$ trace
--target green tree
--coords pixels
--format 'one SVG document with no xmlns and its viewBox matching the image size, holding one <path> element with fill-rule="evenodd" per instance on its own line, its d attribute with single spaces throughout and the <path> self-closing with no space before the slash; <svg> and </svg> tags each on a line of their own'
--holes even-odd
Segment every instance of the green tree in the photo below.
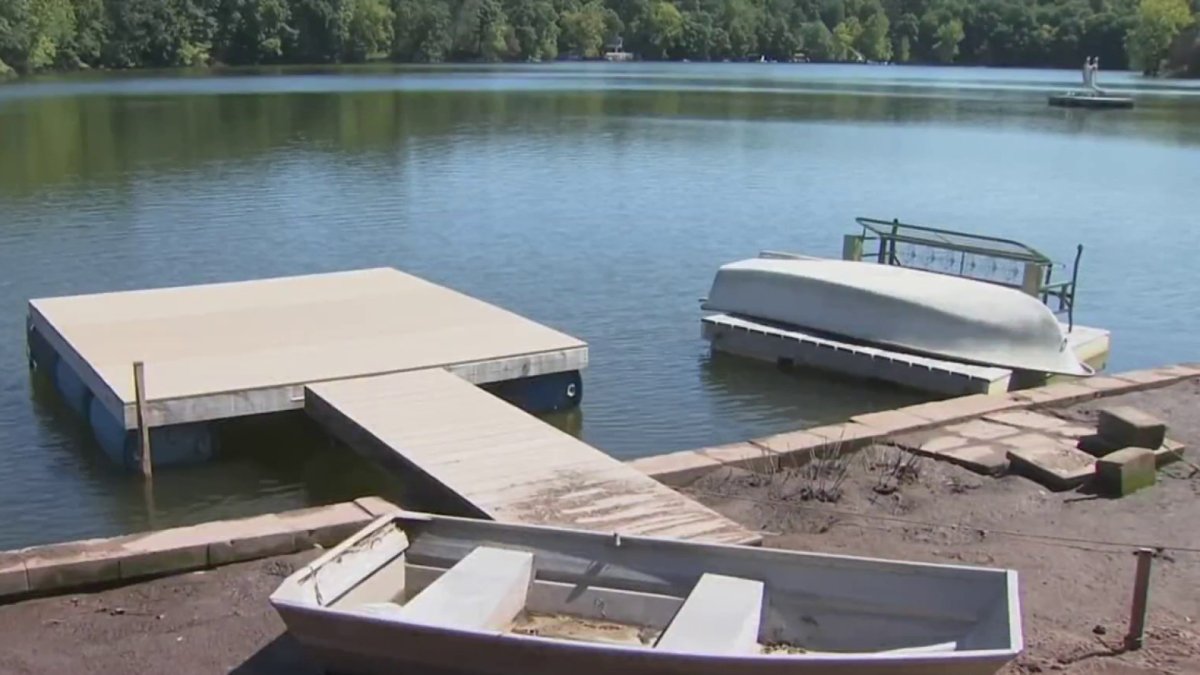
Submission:
<svg viewBox="0 0 1200 675">
<path fill-rule="evenodd" d="M 606 10 L 599 0 L 592 0 L 576 10 L 562 16 L 561 36 L 565 50 L 582 58 L 596 58 L 600 56 L 604 47 L 606 36 Z"/>
<path fill-rule="evenodd" d="M 800 36 L 801 46 L 808 58 L 815 61 L 832 61 L 838 57 L 836 40 L 824 23 L 820 21 L 813 21 L 804 24 L 801 29 Z"/>
<path fill-rule="evenodd" d="M 520 55 L 527 60 L 540 61 L 549 61 L 557 57 L 560 28 L 558 12 L 549 0 L 509 0 L 505 10 L 513 29 Z"/>
<path fill-rule="evenodd" d="M 1181 32 L 1193 24 L 1193 17 L 1187 0 L 1141 0 L 1136 15 L 1135 21 L 1125 40 L 1127 50 L 1133 64 L 1148 74 L 1157 74 L 1167 56 L 1172 43 Z"/>
<path fill-rule="evenodd" d="M 385 0 L 343 0 L 341 25 L 345 28 L 340 43 L 339 57 L 343 62 L 361 62 L 386 55 L 392 48 L 394 12 Z"/>
<path fill-rule="evenodd" d="M 862 30 L 854 44 L 856 48 L 868 60 L 881 62 L 890 60 L 893 54 L 892 45 L 889 35 L 890 23 L 885 13 L 879 12 L 869 17 L 862 26 Z"/>
<path fill-rule="evenodd" d="M 392 52 L 393 58 L 403 61 L 431 63 L 441 62 L 448 57 L 452 49 L 451 12 L 446 4 L 438 0 L 398 0 L 394 10 L 394 35 Z"/>
<path fill-rule="evenodd" d="M 958 54 L 959 44 L 963 39 L 964 35 L 963 24 L 959 19 L 951 19 L 938 27 L 936 34 L 936 41 L 933 46 L 934 53 L 941 63 L 952 63 Z"/>
<path fill-rule="evenodd" d="M 55 64 L 59 58 L 60 48 L 69 43 L 74 33 L 75 22 L 73 8 L 69 0 L 4 0 L 0 5 L 0 62 L 6 62 L 18 71 L 29 72 L 46 68 Z"/>
<path fill-rule="evenodd" d="M 639 23 L 647 36 L 647 40 L 653 47 L 655 52 L 652 56 L 659 59 L 667 57 L 669 51 L 673 49 L 682 36 L 684 20 L 682 15 L 676 6 L 670 2 L 659 0 L 651 4 L 646 15 Z"/>
<path fill-rule="evenodd" d="M 832 29 L 835 40 L 836 57 L 840 60 L 861 60 L 862 56 L 854 46 L 858 41 L 864 29 L 857 18 L 851 15 Z"/>
<path fill-rule="evenodd" d="M 291 25 L 291 9 L 286 0 L 225 0 L 219 9 L 216 54 L 221 61 L 234 64 L 255 64 L 276 62 L 284 55 L 284 45 L 295 39 L 296 31 Z"/>
</svg>

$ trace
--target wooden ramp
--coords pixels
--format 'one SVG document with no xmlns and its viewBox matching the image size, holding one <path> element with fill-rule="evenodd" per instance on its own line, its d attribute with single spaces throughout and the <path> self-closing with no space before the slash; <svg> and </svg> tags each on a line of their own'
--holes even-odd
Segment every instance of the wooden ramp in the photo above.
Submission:
<svg viewBox="0 0 1200 675">
<path fill-rule="evenodd" d="M 731 543 L 757 543 L 761 537 L 615 459 L 442 369 L 418 371 L 313 384 L 306 387 L 305 406 L 308 413 L 351 447 L 384 463 L 417 470 L 470 504 L 483 515 L 502 522 L 547 525 L 641 535 Z"/>
</svg>

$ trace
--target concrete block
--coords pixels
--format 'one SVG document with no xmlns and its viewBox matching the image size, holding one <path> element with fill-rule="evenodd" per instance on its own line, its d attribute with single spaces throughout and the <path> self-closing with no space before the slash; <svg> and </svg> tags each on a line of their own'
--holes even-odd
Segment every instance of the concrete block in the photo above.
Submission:
<svg viewBox="0 0 1200 675">
<path fill-rule="evenodd" d="M 783 433 L 765 437 L 753 439 L 751 443 L 776 453 L 785 454 L 796 452 L 803 452 L 822 447 L 830 442 L 826 437 L 803 430 Z"/>
<path fill-rule="evenodd" d="M 1121 378 L 1142 385 L 1139 389 L 1151 388 L 1155 385 L 1163 384 L 1177 379 L 1177 376 L 1163 372 L 1159 369 L 1146 369 L 1144 370 L 1132 371 L 1116 374 Z"/>
<path fill-rule="evenodd" d="M 977 419 L 962 423 L 948 426 L 946 430 L 964 438 L 987 441 L 1020 433 L 1020 429 L 1004 424 L 994 422 L 987 419 Z M 1016 412 L 1003 414 L 1018 414 L 1025 411 Z"/>
<path fill-rule="evenodd" d="M 1032 405 L 1067 405 L 1095 398 L 1099 395 L 1096 390 L 1073 382 L 1062 382 L 1041 387 L 1018 391 L 1011 394 L 1014 399 L 1027 402 Z"/>
<path fill-rule="evenodd" d="M 919 451 L 931 454 L 936 454 L 967 446 L 972 442 L 970 439 L 960 436 L 952 434 L 946 434 L 942 435 L 937 435 L 927 439 L 917 447 Z"/>
<path fill-rule="evenodd" d="M 1132 391 L 1138 388 L 1137 383 L 1117 376 L 1105 375 L 1099 375 L 1088 378 L 1078 379 L 1078 384 L 1095 390 L 1101 394 L 1107 396 Z"/>
<path fill-rule="evenodd" d="M 1128 406 L 1114 406 L 1100 410 L 1097 427 L 1098 434 L 1107 442 L 1119 447 L 1138 447 L 1153 449 L 1160 447 L 1165 439 L 1166 425 L 1160 420 L 1138 409 Z"/>
<path fill-rule="evenodd" d="M 0 553 L 0 601 L 5 597 L 27 593 L 30 589 L 24 560 L 19 555 L 8 553 Z"/>
<path fill-rule="evenodd" d="M 89 540 L 70 544 L 45 546 L 34 549 L 25 557 L 25 564 L 30 592 L 56 591 L 115 582 L 120 579 L 120 559 L 123 551 L 120 545 L 109 540 Z"/>
<path fill-rule="evenodd" d="M 858 422 L 851 421 L 846 423 L 821 426 L 804 429 L 806 433 L 826 438 L 830 443 L 843 445 L 846 449 L 856 449 L 877 441 L 881 440 L 885 434 L 878 429 Z"/>
<path fill-rule="evenodd" d="M 708 474 L 722 466 L 718 461 L 694 451 L 681 451 L 673 453 L 636 459 L 629 462 L 631 466 L 664 484 L 678 486 L 687 484 Z"/>
<path fill-rule="evenodd" d="M 1200 374 L 1200 370 L 1188 364 L 1178 364 L 1157 369 L 1157 372 L 1161 373 L 1169 378 L 1178 380 L 1190 378 Z"/>
<path fill-rule="evenodd" d="M 902 411 L 903 410 L 889 410 L 854 416 L 850 420 L 875 429 L 882 435 L 887 435 L 899 432 L 914 431 L 935 426 L 935 424 L 926 419 Z"/>
<path fill-rule="evenodd" d="M 1021 404 L 1006 396 L 983 394 L 976 394 L 909 406 L 899 409 L 901 412 L 928 420 L 935 423 L 947 423 L 959 421 L 985 414 L 1014 408 Z"/>
<path fill-rule="evenodd" d="M 377 496 L 369 496 L 353 500 L 355 504 L 367 513 L 370 517 L 375 518 L 402 510 L 399 506 L 387 500 Z"/>
<path fill-rule="evenodd" d="M 1096 461 L 1095 473 L 1099 487 L 1108 494 L 1115 496 L 1124 496 L 1143 488 L 1154 485 L 1156 478 L 1156 460 L 1152 450 L 1139 447 L 1128 447 L 1109 454 Z"/>
<path fill-rule="evenodd" d="M 779 455 L 768 449 L 750 442 L 741 442 L 698 449 L 697 452 L 722 464 L 759 472 L 771 472 L 778 468 Z"/>
<path fill-rule="evenodd" d="M 986 420 L 1025 430 L 1038 431 L 1076 440 L 1094 434 L 1095 430 L 1091 427 L 1079 424 L 1047 414 L 1025 410 L 1013 410 L 986 415 Z"/>
<path fill-rule="evenodd" d="M 758 638 L 763 599 L 763 582 L 707 573 L 701 577 L 655 645 L 655 649 L 693 653 L 726 654 L 753 654 L 759 652 Z"/>
<path fill-rule="evenodd" d="M 295 534 L 297 548 L 305 548 L 317 544 L 327 548 L 334 546 L 367 525 L 374 519 L 353 503 L 341 503 L 332 505 L 286 512 L 277 515 L 287 529 Z"/>
<path fill-rule="evenodd" d="M 206 568 L 209 564 L 208 553 L 209 536 L 203 527 L 182 527 L 145 534 L 122 537 L 124 550 L 118 563 L 121 580 Z"/>
<path fill-rule="evenodd" d="M 471 630 L 506 630 L 525 607 L 529 588 L 533 578 L 533 554 L 525 551 L 480 547 L 475 549 L 405 604 L 399 616 L 408 621 L 421 624 Z"/>
<path fill-rule="evenodd" d="M 1177 461 L 1182 460 L 1186 447 L 1183 443 L 1178 442 L 1171 439 L 1165 439 L 1163 445 L 1153 451 L 1157 467 L 1161 468 Z"/>
<path fill-rule="evenodd" d="M 982 444 L 951 448 L 940 452 L 938 457 L 977 473 L 994 476 L 1003 475 L 1009 469 L 1009 462 L 1006 452 L 986 444 Z"/>
<path fill-rule="evenodd" d="M 300 549 L 297 532 L 282 517 L 272 514 L 223 523 L 222 535 L 219 539 L 208 544 L 209 563 L 214 566 L 267 557 L 292 553 Z"/>
<path fill-rule="evenodd" d="M 1061 439 L 1041 434 L 1030 433 L 999 439 L 998 443 L 1006 447 L 1011 468 L 1054 490 L 1070 489 L 1083 483 L 1095 473 L 1095 458 Z"/>
</svg>

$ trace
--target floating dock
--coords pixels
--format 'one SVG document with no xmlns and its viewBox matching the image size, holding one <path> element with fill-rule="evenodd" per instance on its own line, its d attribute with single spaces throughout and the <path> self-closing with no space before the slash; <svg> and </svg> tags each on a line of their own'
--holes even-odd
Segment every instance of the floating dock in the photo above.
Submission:
<svg viewBox="0 0 1200 675">
<path fill-rule="evenodd" d="M 206 458 L 213 450 L 203 422 L 303 408 L 306 384 L 431 368 L 445 369 L 476 385 L 521 380 L 542 394 L 536 408 L 551 409 L 577 404 L 581 391 L 578 371 L 587 366 L 588 352 L 584 342 L 482 301 L 391 268 L 343 272 L 250 281 L 30 300 L 28 322 L 30 354 L 34 366 L 50 374 L 64 400 L 90 423 L 99 442 L 118 463 L 135 465 L 137 409 L 133 372 L 134 361 L 144 363 L 146 425 L 150 427 L 156 465 Z"/>
<path fill-rule="evenodd" d="M 503 521 L 732 543 L 756 543 L 761 537 L 479 387 L 503 383 L 502 395 L 528 409 L 556 409 L 578 404 L 588 353 L 584 342 L 484 302 L 391 268 L 275 279 L 35 300 L 29 301 L 28 336 L 32 365 L 50 375 L 65 401 L 89 421 L 101 445 L 117 462 L 131 467 L 140 464 L 139 407 L 149 433 L 154 466 L 200 460 L 212 454 L 211 420 L 302 409 L 352 448 L 390 468 L 420 474 L 476 515 Z M 143 363 L 144 384 L 139 402 L 133 363 Z"/>
<path fill-rule="evenodd" d="M 383 465 L 402 472 L 416 471 L 443 487 L 482 516 L 499 521 L 529 523 L 642 535 L 734 543 L 754 543 L 760 538 L 704 506 L 668 488 L 640 472 L 444 370 L 427 370 L 309 385 L 306 394 L 306 411 L 337 437 Z"/>
<path fill-rule="evenodd" d="M 926 357 L 843 341 L 790 328 L 783 328 L 726 314 L 718 314 L 701 318 L 702 335 L 715 350 L 783 365 L 818 369 L 859 378 L 890 382 L 910 388 L 943 395 L 994 394 L 1037 383 L 1022 381 L 1023 374 L 1004 368 L 974 365 Z M 1110 350 L 1109 331 L 1076 325 L 1068 335 L 1068 341 L 1080 359 L 1097 369 L 1105 364 Z"/>
</svg>

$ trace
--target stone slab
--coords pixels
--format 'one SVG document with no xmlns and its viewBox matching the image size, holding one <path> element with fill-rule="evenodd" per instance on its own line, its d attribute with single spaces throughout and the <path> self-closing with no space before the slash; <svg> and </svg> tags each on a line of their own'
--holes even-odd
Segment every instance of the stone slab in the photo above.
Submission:
<svg viewBox="0 0 1200 675">
<path fill-rule="evenodd" d="M 1128 446 L 1155 449 L 1161 446 L 1165 440 L 1166 426 L 1161 420 L 1132 406 L 1114 406 L 1100 409 L 1097 426 L 1098 435 L 1109 443 L 1121 447 Z"/>
<path fill-rule="evenodd" d="M 1162 368 L 1156 368 L 1120 373 L 1119 376 L 1123 379 L 1143 385 L 1157 385 L 1173 381 L 1179 378 L 1177 374 L 1164 372 Z"/>
<path fill-rule="evenodd" d="M 286 512 L 277 515 L 287 529 L 295 534 L 298 548 L 308 548 L 315 544 L 328 548 L 334 546 L 369 523 L 373 518 L 353 503 L 341 503 L 327 506 Z"/>
<path fill-rule="evenodd" d="M 37 593 L 85 587 L 117 582 L 120 578 L 121 545 L 110 540 L 94 539 L 75 543 L 37 547 L 25 560 L 29 591 Z"/>
<path fill-rule="evenodd" d="M 662 483 L 675 486 L 685 485 L 708 474 L 722 466 L 718 461 L 697 452 L 689 450 L 635 459 L 629 462 L 632 467 Z"/>
<path fill-rule="evenodd" d="M 853 416 L 851 421 L 876 429 L 880 435 L 888 435 L 899 432 L 914 431 L 935 426 L 935 424 L 927 419 L 898 410 L 888 410 Z"/>
<path fill-rule="evenodd" d="M 1064 440 L 1041 434 L 1029 433 L 1001 439 L 997 442 L 1007 448 L 1007 456 L 1013 470 L 1024 474 L 1051 489 L 1060 490 L 1073 488 L 1083 483 L 1095 474 L 1095 460 L 1093 456 L 1078 449 Z"/>
<path fill-rule="evenodd" d="M 1031 405 L 1067 405 L 1095 398 L 1100 394 L 1094 389 L 1071 382 L 1062 382 L 1045 386 L 1010 393 L 1014 399 L 1026 402 Z"/>
<path fill-rule="evenodd" d="M 976 444 L 957 447 L 941 451 L 938 457 L 980 474 L 995 476 L 1003 475 L 1009 469 L 1009 462 L 1006 452 L 993 446 L 985 444 Z"/>
<path fill-rule="evenodd" d="M 913 405 L 898 409 L 903 413 L 922 418 L 934 423 L 947 423 L 959 421 L 985 414 L 1019 407 L 1022 403 L 1006 396 L 977 394 Z"/>
<path fill-rule="evenodd" d="M 1125 496 L 1143 488 L 1153 486 L 1156 480 L 1156 460 L 1152 450 L 1140 447 L 1129 447 L 1115 451 L 1096 461 L 1095 468 L 1096 478 L 1100 488 L 1111 496 Z"/>
<path fill-rule="evenodd" d="M 989 421 L 990 417 L 947 426 L 945 430 L 962 437 L 975 440 L 988 441 L 1021 433 L 1020 429 L 1005 424 Z"/>
<path fill-rule="evenodd" d="M 0 598 L 7 596 L 23 594 L 29 592 L 29 584 L 24 560 L 15 554 L 0 553 Z"/>
<path fill-rule="evenodd" d="M 205 568 L 209 565 L 207 537 L 197 535 L 203 529 L 197 526 L 165 530 L 144 535 L 133 535 L 126 539 L 123 554 L 119 561 L 119 572 L 121 580 L 127 580 Z"/>
<path fill-rule="evenodd" d="M 1066 420 L 1050 415 L 1028 410 L 1014 410 L 987 415 L 984 419 L 1024 430 L 1031 430 L 1055 435 L 1070 439 L 1077 442 L 1081 439 L 1095 434 L 1094 428 Z"/>
<path fill-rule="evenodd" d="M 805 452 L 822 447 L 829 443 L 829 439 L 821 435 L 815 434 L 805 430 L 800 430 L 754 439 L 750 442 L 772 452 L 782 454 L 789 454 L 797 452 Z"/>
<path fill-rule="evenodd" d="M 741 442 L 699 449 L 697 452 L 718 462 L 723 465 L 741 468 L 752 471 L 767 473 L 776 470 L 778 466 L 779 456 L 769 449 L 751 442 Z"/>
<path fill-rule="evenodd" d="M 305 548 L 298 543 L 297 531 L 277 515 L 269 514 L 232 522 L 222 528 L 221 535 L 208 545 L 209 563 L 214 566 L 290 553 Z"/>
<path fill-rule="evenodd" d="M 832 443 L 848 446 L 848 449 L 854 449 L 882 439 L 885 433 L 873 427 L 857 422 L 852 421 L 847 423 L 827 425 L 810 428 L 803 430 L 807 433 L 823 437 Z"/>
<path fill-rule="evenodd" d="M 1187 447 L 1182 443 L 1169 439 L 1165 439 L 1163 445 L 1159 448 L 1153 451 L 1156 462 L 1156 466 L 1160 468 L 1181 460 Z"/>
<path fill-rule="evenodd" d="M 1135 382 L 1113 375 L 1097 375 L 1092 377 L 1079 379 L 1077 383 L 1081 385 L 1095 390 L 1104 395 L 1112 395 L 1135 390 L 1140 386 Z"/>
</svg>

